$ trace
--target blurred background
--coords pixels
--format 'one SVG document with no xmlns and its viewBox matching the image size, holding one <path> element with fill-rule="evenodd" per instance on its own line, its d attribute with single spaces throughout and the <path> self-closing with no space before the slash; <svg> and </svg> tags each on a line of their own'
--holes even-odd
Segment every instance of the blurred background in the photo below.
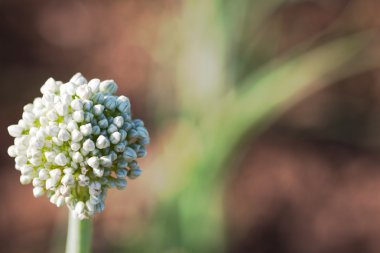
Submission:
<svg viewBox="0 0 380 253">
<path fill-rule="evenodd" d="M 380 2 L 376 0 L 187 0 L 31 1 L 0 0 L 0 135 L 0 251 L 10 253 L 33 252 L 64 252 L 67 208 L 58 209 L 45 198 L 34 199 L 31 186 L 19 185 L 19 173 L 5 151 L 12 142 L 5 128 L 20 119 L 23 105 L 40 95 L 39 88 L 50 75 L 57 80 L 68 81 L 73 74 L 80 72 L 88 78 L 113 79 L 120 85 L 118 93 L 127 95 L 131 100 L 134 117 L 143 118 L 152 136 L 148 157 L 142 160 L 143 174 L 137 181 L 130 181 L 126 191 L 110 191 L 106 201 L 106 211 L 95 218 L 93 252 L 176 252 L 335 253 L 380 253 L 380 76 L 379 16 Z"/>
</svg>

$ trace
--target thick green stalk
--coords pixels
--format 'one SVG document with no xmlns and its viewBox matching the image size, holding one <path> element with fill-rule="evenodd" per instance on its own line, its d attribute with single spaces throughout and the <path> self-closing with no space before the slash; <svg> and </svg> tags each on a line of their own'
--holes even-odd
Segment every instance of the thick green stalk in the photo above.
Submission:
<svg viewBox="0 0 380 253">
<path fill-rule="evenodd" d="M 89 219 L 81 220 L 74 217 L 71 211 L 69 211 L 67 239 L 66 244 L 66 253 L 89 253 L 91 249 L 92 227 L 92 221 Z"/>
</svg>

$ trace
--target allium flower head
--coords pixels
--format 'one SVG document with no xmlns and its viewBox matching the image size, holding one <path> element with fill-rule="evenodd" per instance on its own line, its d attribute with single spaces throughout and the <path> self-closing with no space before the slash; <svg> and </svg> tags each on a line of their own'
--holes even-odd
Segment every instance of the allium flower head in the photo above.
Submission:
<svg viewBox="0 0 380 253">
<path fill-rule="evenodd" d="M 114 96 L 118 85 L 112 80 L 91 79 L 89 82 L 78 72 L 69 82 L 65 83 L 49 78 L 41 88 L 42 96 L 34 99 L 33 103 L 25 105 L 21 120 L 15 125 L 8 126 L 8 132 L 14 138 L 14 145 L 9 147 L 8 154 L 15 159 L 15 168 L 21 172 L 20 181 L 23 184 L 33 183 L 33 193 L 35 197 L 47 195 L 52 203 L 59 207 L 65 204 L 71 209 L 78 218 L 84 219 L 104 210 L 104 199 L 109 188 L 125 189 L 127 182 L 126 178 L 134 179 L 142 173 L 136 159 L 146 155 L 146 146 L 149 142 L 149 135 L 142 121 L 131 117 L 131 107 L 129 99 L 125 96 Z"/>
</svg>

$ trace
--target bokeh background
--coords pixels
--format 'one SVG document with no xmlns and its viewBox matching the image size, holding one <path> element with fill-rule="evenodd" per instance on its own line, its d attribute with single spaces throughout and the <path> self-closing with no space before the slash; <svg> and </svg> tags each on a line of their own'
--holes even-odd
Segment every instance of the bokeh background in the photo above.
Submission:
<svg viewBox="0 0 380 253">
<path fill-rule="evenodd" d="M 0 251 L 11 253 L 34 252 L 64 252 L 67 208 L 58 209 L 45 198 L 34 199 L 31 186 L 21 186 L 12 159 L 5 153 L 12 141 L 5 128 L 20 119 L 23 105 L 40 95 L 39 88 L 49 76 L 65 81 L 78 71 L 88 78 L 114 79 L 119 85 L 119 93 L 130 97 L 134 116 L 144 120 L 152 136 L 148 157 L 142 161 L 143 174 L 138 180 L 130 181 L 126 191 L 111 191 L 107 197 L 105 212 L 95 218 L 93 252 L 176 252 L 335 253 L 380 253 L 380 71 L 379 16 L 380 2 L 376 0 L 236 0 L 186 0 L 32 1 L 0 0 L 0 200 Z"/>
</svg>

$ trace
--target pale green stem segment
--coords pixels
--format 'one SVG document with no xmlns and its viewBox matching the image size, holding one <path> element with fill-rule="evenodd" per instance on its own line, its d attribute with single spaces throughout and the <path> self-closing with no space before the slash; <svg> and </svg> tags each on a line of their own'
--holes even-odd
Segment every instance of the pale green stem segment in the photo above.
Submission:
<svg viewBox="0 0 380 253">
<path fill-rule="evenodd" d="M 91 249 L 92 227 L 92 223 L 91 219 L 87 219 L 83 220 L 78 219 L 73 216 L 72 211 L 69 211 L 68 226 L 68 231 L 66 245 L 66 253 L 90 253 Z"/>
</svg>

